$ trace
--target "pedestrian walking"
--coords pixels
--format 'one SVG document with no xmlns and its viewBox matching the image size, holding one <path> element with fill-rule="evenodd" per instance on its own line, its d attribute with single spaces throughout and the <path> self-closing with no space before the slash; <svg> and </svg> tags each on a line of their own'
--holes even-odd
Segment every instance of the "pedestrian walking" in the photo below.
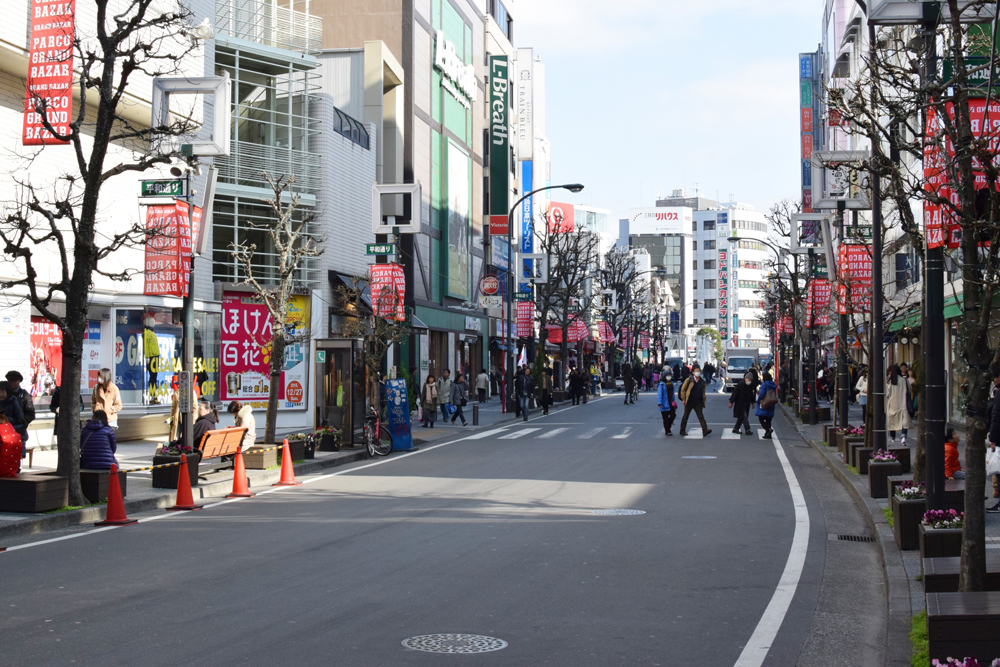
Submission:
<svg viewBox="0 0 1000 667">
<path fill-rule="evenodd" d="M 458 373 L 455 381 L 451 384 L 450 395 L 450 401 L 455 408 L 455 412 L 450 421 L 454 425 L 457 419 L 461 417 L 462 425 L 466 426 L 467 422 L 464 416 L 463 408 L 467 405 L 468 390 L 468 386 L 462 374 Z"/>
<path fill-rule="evenodd" d="M 528 421 L 530 404 L 530 399 L 533 395 L 535 386 L 534 379 L 527 371 L 525 366 L 515 379 L 514 385 L 515 395 L 520 408 L 519 413 L 523 417 L 523 421 Z"/>
<path fill-rule="evenodd" d="M 632 394 L 635 388 L 635 380 L 632 374 L 632 369 L 630 363 L 625 363 L 622 367 L 622 374 L 625 393 L 624 404 L 627 405 L 633 402 L 632 398 Z"/>
<path fill-rule="evenodd" d="M 647 364 L 643 371 L 642 379 L 643 383 L 643 389 L 649 391 L 653 390 L 652 378 L 653 372 L 652 368 L 652 364 Z"/>
<path fill-rule="evenodd" d="M 866 424 L 867 418 L 868 384 L 867 369 L 861 369 L 860 376 L 855 386 L 858 393 L 858 401 L 861 407 L 862 415 L 862 422 Z"/>
<path fill-rule="evenodd" d="M 249 403 L 242 403 L 238 401 L 231 401 L 227 407 L 227 411 L 234 416 L 234 423 L 235 427 L 242 427 L 247 429 L 242 442 L 243 451 L 246 451 L 255 444 L 256 438 L 256 427 L 252 407 Z"/>
<path fill-rule="evenodd" d="M 891 441 L 895 443 L 896 431 L 901 431 L 901 444 L 905 445 L 908 430 L 911 425 L 911 421 L 907 406 L 908 385 L 906 379 L 901 376 L 901 370 L 899 365 L 893 364 L 890 369 L 889 379 L 886 385 L 886 425 Z"/>
<path fill-rule="evenodd" d="M 451 417 L 447 407 L 450 401 L 452 382 L 449 369 L 444 369 L 442 376 L 437 382 L 437 399 L 443 418 L 444 423 L 447 424 Z"/>
<path fill-rule="evenodd" d="M 680 435 L 687 435 L 686 430 L 687 423 L 690 413 L 694 411 L 703 430 L 703 435 L 707 436 L 712 432 L 709 428 L 702 412 L 706 403 L 706 384 L 701 375 L 701 368 L 696 364 L 693 369 L 690 377 L 684 381 L 680 393 L 680 397 L 685 406 L 680 428 Z"/>
<path fill-rule="evenodd" d="M 765 430 L 764 439 L 772 439 L 773 430 L 772 422 L 778 400 L 775 383 L 772 376 L 769 372 L 765 372 L 763 378 L 757 398 L 757 407 L 755 412 L 761 425 Z"/>
<path fill-rule="evenodd" d="M 553 373 L 547 360 L 540 376 L 539 389 L 539 403 L 543 410 L 543 415 L 548 415 L 552 400 L 553 381 L 552 378 Z"/>
<path fill-rule="evenodd" d="M 92 411 L 95 412 L 101 410 L 105 412 L 109 426 L 114 429 L 118 429 L 118 414 L 123 408 L 119 390 L 112 380 L 112 374 L 109 368 L 102 368 L 98 375 L 98 383 L 94 388 L 91 395 Z"/>
<path fill-rule="evenodd" d="M 733 415 L 737 420 L 732 433 L 740 434 L 741 425 L 744 427 L 746 435 L 752 435 L 752 431 L 750 427 L 748 419 L 749 411 L 755 399 L 752 374 L 749 372 L 744 375 L 744 379 L 742 383 L 736 385 L 730 397 L 729 406 L 733 411 Z"/>
<path fill-rule="evenodd" d="M 476 378 L 475 385 L 477 392 L 478 402 L 482 404 L 486 403 L 488 399 L 489 381 L 489 377 L 485 369 L 481 369 L 480 373 Z"/>
<path fill-rule="evenodd" d="M 669 367 L 664 366 L 657 388 L 657 404 L 663 424 L 666 436 L 672 436 L 672 425 L 676 417 L 676 404 L 674 401 L 674 394 Z"/>
<path fill-rule="evenodd" d="M 118 465 L 115 455 L 117 447 L 115 432 L 108 424 L 106 414 L 101 410 L 97 410 L 81 430 L 80 461 L 80 468 L 101 470 L 110 469 L 112 465 Z"/>
<path fill-rule="evenodd" d="M 11 395 L 17 399 L 21 407 L 25 425 L 25 428 L 36 419 L 36 413 L 32 397 L 28 391 L 21 386 L 23 379 L 23 375 L 19 372 L 15 370 L 10 370 L 5 376 L 11 388 Z"/>
<path fill-rule="evenodd" d="M 570 389 L 573 405 L 579 405 L 583 397 L 585 390 L 584 381 L 584 377 L 580 369 L 574 368 L 570 378 Z"/>
<path fill-rule="evenodd" d="M 20 402 L 14 395 L 11 387 L 9 381 L 0 381 L 0 414 L 5 415 L 9 424 L 21 438 L 22 444 L 22 458 L 26 457 L 26 443 L 28 436 L 27 429 Z"/>
<path fill-rule="evenodd" d="M 438 398 L 437 387 L 435 383 L 435 377 L 429 374 L 421 391 L 422 426 L 426 428 L 433 428 L 436 419 Z"/>
</svg>

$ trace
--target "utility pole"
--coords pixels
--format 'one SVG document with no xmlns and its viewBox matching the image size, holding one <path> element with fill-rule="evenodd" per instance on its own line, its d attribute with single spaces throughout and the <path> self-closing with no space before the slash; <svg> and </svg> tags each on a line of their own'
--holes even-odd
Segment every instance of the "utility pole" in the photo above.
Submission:
<svg viewBox="0 0 1000 667">
<path fill-rule="evenodd" d="M 808 251 L 809 280 L 810 290 L 809 298 L 810 302 L 808 328 L 809 326 L 809 365 L 810 369 L 809 386 L 809 421 L 810 425 L 818 425 L 818 417 L 817 382 L 816 380 L 817 366 L 815 332 L 815 311 L 816 305 L 814 283 L 815 279 L 814 272 L 814 249 L 810 247 Z"/>
<path fill-rule="evenodd" d="M 187 378 L 178 383 L 186 385 L 180 391 L 187 394 L 190 403 L 194 403 L 194 396 L 193 385 L 195 378 L 193 371 L 194 349 L 194 321 L 195 317 L 193 292 L 195 271 L 195 247 L 197 240 L 191 237 L 190 252 L 190 269 L 187 292 L 182 301 L 182 370 L 187 372 Z M 193 442 L 194 409 L 186 409 L 181 400 L 181 434 L 182 442 L 193 448 L 198 444 Z M 191 166 L 185 166 L 185 197 L 188 208 L 189 225 L 194 215 L 191 185 Z"/>
<path fill-rule="evenodd" d="M 848 426 L 849 394 L 849 381 L 847 343 L 848 321 L 847 307 L 851 294 L 851 285 L 841 283 L 843 292 L 843 312 L 839 316 L 839 329 L 837 395 L 837 407 L 839 415 L 840 427 L 846 430 Z M 846 201 L 840 199 L 837 203 L 838 228 L 838 239 L 842 245 L 845 239 L 845 219 Z M 844 267 L 837 267 L 838 273 Z M 850 275 L 846 271 L 843 275 Z"/>
</svg>

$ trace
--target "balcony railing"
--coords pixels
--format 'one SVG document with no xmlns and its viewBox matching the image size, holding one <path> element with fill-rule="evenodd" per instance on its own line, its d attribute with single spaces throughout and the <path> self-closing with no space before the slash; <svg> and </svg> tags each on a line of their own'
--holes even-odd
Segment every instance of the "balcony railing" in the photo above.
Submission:
<svg viewBox="0 0 1000 667">
<path fill-rule="evenodd" d="M 274 177 L 284 174 L 295 175 L 296 179 L 295 191 L 306 194 L 319 195 L 321 184 L 321 163 L 319 154 L 304 151 L 240 141 L 232 141 L 233 150 L 229 156 L 216 158 L 215 164 L 218 169 L 220 182 L 267 189 L 270 187 L 260 172 L 265 171 Z"/>
<path fill-rule="evenodd" d="M 305 53 L 316 53 L 322 48 L 322 19 L 306 13 L 278 6 L 264 0 L 216 0 L 216 30 L 234 37 L 269 46 Z"/>
</svg>

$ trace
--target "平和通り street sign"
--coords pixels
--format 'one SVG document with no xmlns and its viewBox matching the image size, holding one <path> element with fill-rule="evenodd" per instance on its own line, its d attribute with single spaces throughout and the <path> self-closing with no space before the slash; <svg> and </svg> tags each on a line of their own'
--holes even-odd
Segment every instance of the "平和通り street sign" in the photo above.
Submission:
<svg viewBox="0 0 1000 667">
<path fill-rule="evenodd" d="M 383 255 L 394 254 L 395 250 L 393 244 L 366 244 L 366 255 Z"/>
<path fill-rule="evenodd" d="M 147 197 L 155 197 L 159 196 L 168 197 L 179 197 L 184 195 L 184 181 L 180 179 L 159 179 L 155 180 L 142 180 L 141 185 L 140 196 Z"/>
</svg>

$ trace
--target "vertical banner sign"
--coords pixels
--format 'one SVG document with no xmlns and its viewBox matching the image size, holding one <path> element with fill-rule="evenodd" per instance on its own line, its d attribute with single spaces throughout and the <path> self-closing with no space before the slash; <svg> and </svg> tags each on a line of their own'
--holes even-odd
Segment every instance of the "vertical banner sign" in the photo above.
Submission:
<svg viewBox="0 0 1000 667">
<path fill-rule="evenodd" d="M 516 333 L 517 337 L 533 337 L 533 326 L 535 306 L 534 301 L 519 301 L 517 304 L 517 323 Z"/>
<path fill-rule="evenodd" d="M 610 325 L 605 321 L 598 322 L 598 331 L 601 342 L 607 344 L 616 342 L 616 338 Z"/>
<path fill-rule="evenodd" d="M 405 292 L 405 275 L 401 265 L 395 263 L 370 265 L 370 291 L 374 314 L 378 317 L 400 321 L 406 321 L 404 304 Z"/>
<path fill-rule="evenodd" d="M 250 292 L 226 291 L 223 296 L 221 343 L 222 348 L 221 369 L 223 380 L 220 395 L 222 401 L 245 401 L 255 408 L 266 408 L 270 384 L 270 361 L 273 333 L 270 313 L 260 299 Z M 307 384 L 308 354 L 308 329 L 310 322 L 310 296 L 296 295 L 290 298 L 288 332 L 292 340 L 286 345 L 278 389 L 278 409 L 303 409 L 307 407 L 305 392 Z"/>
<path fill-rule="evenodd" d="M 62 333 L 58 326 L 39 316 L 31 316 L 30 329 L 30 374 L 28 390 L 33 397 L 51 395 L 62 382 Z"/>
<path fill-rule="evenodd" d="M 718 285 L 718 317 L 720 337 L 722 341 L 726 341 L 729 336 L 729 322 L 728 318 L 729 310 L 728 305 L 729 301 L 728 296 L 729 275 L 728 256 L 728 251 L 724 250 L 720 250 L 718 254 L 718 268 L 719 272 Z"/>
<path fill-rule="evenodd" d="M 507 56 L 490 56 L 489 134 L 490 220 L 490 234 L 508 234 L 510 153 L 509 132 L 509 73 Z"/>
<path fill-rule="evenodd" d="M 185 296 L 190 272 L 190 229 L 187 216 L 186 204 L 180 203 L 148 206 L 146 212 L 145 278 L 144 295 L 168 295 L 181 297 Z"/>
<path fill-rule="evenodd" d="M 807 196 L 807 192 L 811 192 L 811 183 L 806 183 L 807 179 L 811 182 L 811 168 L 805 167 L 810 161 L 812 152 L 814 148 L 814 109 L 813 80 L 815 75 L 814 68 L 814 53 L 799 53 L 800 102 L 800 123 L 801 149 L 800 158 L 802 165 L 802 172 L 803 212 L 812 212 L 811 194 Z"/>
<path fill-rule="evenodd" d="M 33 0 L 31 14 L 31 33 L 22 136 L 22 145 L 68 144 L 68 140 L 59 140 L 45 128 L 43 118 L 61 135 L 68 134 L 72 111 L 72 90 L 73 72 L 72 61 L 75 26 L 75 0 Z"/>
<path fill-rule="evenodd" d="M 101 368 L 101 321 L 88 321 L 83 340 L 83 356 L 81 364 L 81 376 L 80 381 L 81 391 L 86 393 L 92 390 L 98 383 L 98 375 Z"/>
<path fill-rule="evenodd" d="M 830 281 L 825 278 L 814 278 L 810 280 L 807 303 L 807 326 L 810 322 L 815 326 L 827 326 L 829 323 L 829 311 L 832 287 Z"/>
<path fill-rule="evenodd" d="M 545 215 L 549 234 L 562 233 L 572 233 L 575 229 L 574 208 L 572 204 L 568 204 L 555 202 L 550 202 L 548 211 Z"/>
<path fill-rule="evenodd" d="M 533 197 L 527 197 L 521 204 L 521 216 L 520 253 L 534 253 Z M 521 184 L 520 191 L 525 192 L 533 191 L 533 160 L 521 161 Z M 519 268 L 521 279 L 533 275 L 533 260 L 522 260 L 523 266 Z M 530 290 L 530 284 L 522 281 L 519 285 L 519 291 L 526 291 Z"/>
<path fill-rule="evenodd" d="M 533 50 L 529 48 L 518 48 L 516 58 L 516 100 L 515 104 L 517 119 L 517 152 L 519 160 L 532 160 L 534 139 L 533 124 Z"/>
<path fill-rule="evenodd" d="M 413 445 L 410 418 L 410 407 L 405 379 L 391 379 L 386 381 L 386 390 L 388 425 L 389 432 L 392 439 L 392 450 L 397 451 L 413 450 Z"/>
<path fill-rule="evenodd" d="M 870 312 L 871 302 L 872 266 L 871 246 L 867 245 L 842 244 L 838 251 L 838 271 L 840 275 L 840 281 L 837 287 L 837 302 L 839 314 L 857 314 Z"/>
<path fill-rule="evenodd" d="M 570 323 L 568 328 L 567 335 L 569 343 L 575 343 L 587 339 L 589 335 L 589 331 L 585 323 L 580 318 L 574 318 Z"/>
<path fill-rule="evenodd" d="M 640 343 L 639 347 L 644 350 L 649 348 L 649 333 L 645 331 L 641 331 L 639 334 L 640 338 Z"/>
</svg>

